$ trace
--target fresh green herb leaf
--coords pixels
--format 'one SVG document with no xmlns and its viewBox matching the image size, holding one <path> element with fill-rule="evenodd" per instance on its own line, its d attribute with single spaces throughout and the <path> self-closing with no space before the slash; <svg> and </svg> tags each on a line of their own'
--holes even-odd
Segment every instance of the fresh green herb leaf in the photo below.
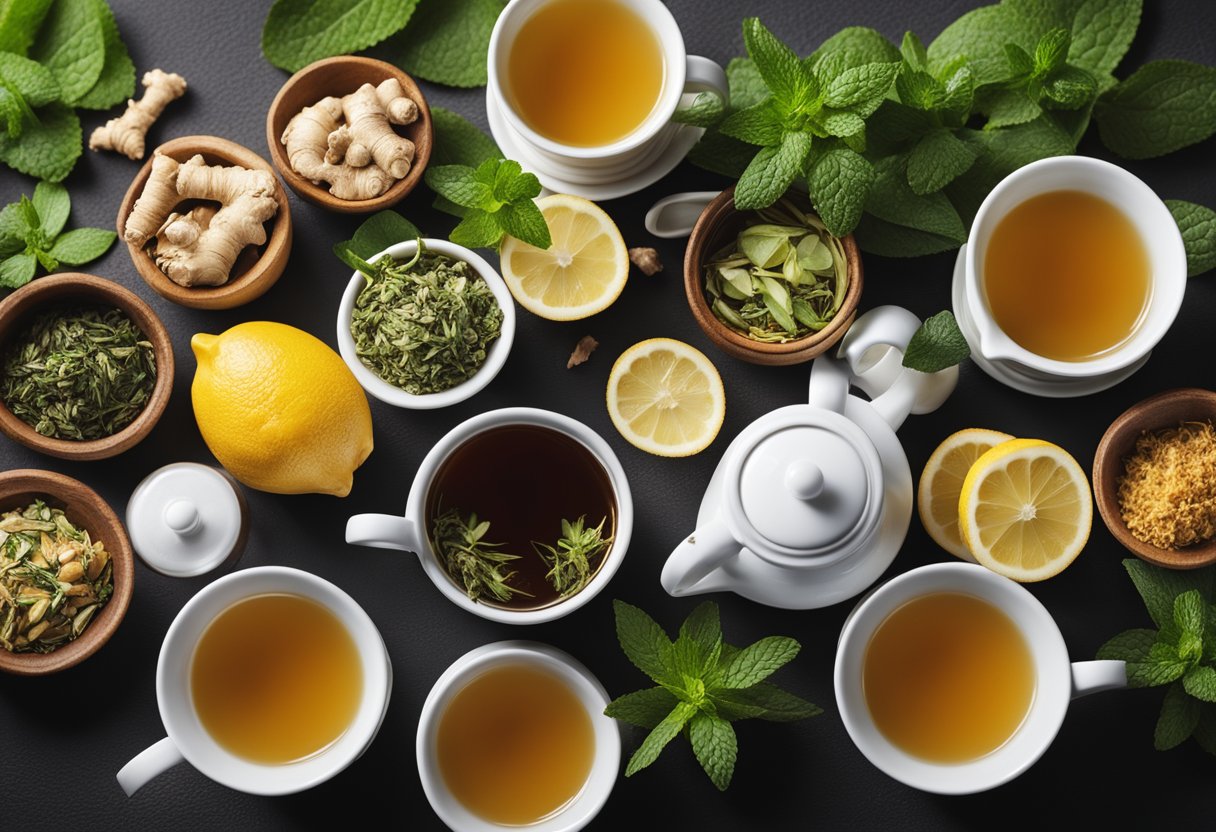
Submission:
<svg viewBox="0 0 1216 832">
<path fill-rule="evenodd" d="M 769 721 L 784 722 L 800 720 L 822 714 L 821 708 L 768 682 L 763 682 L 748 688 L 735 690 L 725 689 L 716 689 L 710 694 L 720 716 L 731 721 L 748 718 L 759 718 Z"/>
<path fill-rule="evenodd" d="M 1057 108 L 1074 109 L 1086 106 L 1093 102 L 1098 92 L 1097 83 L 1093 76 L 1084 70 L 1069 66 L 1059 70 L 1043 83 L 1043 94 L 1048 99 L 1047 106 L 1053 106 Z"/>
<path fill-rule="evenodd" d="M 1189 278 L 1216 268 L 1216 211 L 1201 205 L 1180 200 L 1166 200 L 1165 202 L 1180 230 L 1186 252 Z"/>
<path fill-rule="evenodd" d="M 1173 607 L 1173 620 L 1183 635 L 1191 635 L 1201 640 L 1203 636 L 1206 616 L 1206 606 L 1202 597 L 1198 590 L 1189 590 L 1175 597 Z"/>
<path fill-rule="evenodd" d="M 103 41 L 104 58 L 101 71 L 95 84 L 76 101 L 76 106 L 91 109 L 106 109 L 121 103 L 133 95 L 135 87 L 135 68 L 128 51 L 122 40 L 114 15 L 105 0 L 93 0 L 101 25 Z"/>
<path fill-rule="evenodd" d="M 854 229 L 861 215 L 866 194 L 874 178 L 874 170 L 871 163 L 850 148 L 833 148 L 814 159 L 808 180 L 810 195 L 815 209 L 830 232 L 837 237 L 844 237 Z"/>
<path fill-rule="evenodd" d="M 1152 647 L 1157 641 L 1157 631 L 1149 629 L 1133 629 L 1124 632 L 1112 638 L 1099 648 L 1096 658 L 1105 659 L 1122 660 L 1126 662 L 1143 662 L 1147 660 Z"/>
<path fill-rule="evenodd" d="M 737 757 L 737 739 L 733 729 L 729 722 L 719 717 L 698 711 L 689 722 L 689 738 L 694 754 L 701 766 L 715 786 L 721 791 L 725 791 L 731 781 Z"/>
<path fill-rule="evenodd" d="M 661 687 L 652 687 L 624 695 L 612 701 L 606 708 L 604 712 L 607 716 L 642 728 L 653 729 L 675 708 L 679 701 L 668 689 Z"/>
<path fill-rule="evenodd" d="M 901 66 L 897 61 L 889 63 L 870 63 L 848 69 L 838 75 L 829 82 L 824 92 L 824 103 L 828 106 L 836 108 L 846 108 L 874 100 L 881 100 L 893 84 Z"/>
<path fill-rule="evenodd" d="M 721 121 L 726 111 L 725 104 L 720 96 L 713 92 L 701 92 L 689 106 L 677 110 L 672 118 L 673 122 L 702 127 L 710 127 Z"/>
<path fill-rule="evenodd" d="M 71 201 L 67 189 L 59 183 L 39 182 L 35 187 L 31 203 L 39 221 L 39 226 L 44 236 L 49 240 L 54 239 L 60 232 L 66 223 L 70 210 Z"/>
<path fill-rule="evenodd" d="M 1196 666 L 1187 671 L 1183 677 L 1183 687 L 1188 694 L 1198 700 L 1211 703 L 1216 701 L 1216 669 L 1210 666 Z"/>
<path fill-rule="evenodd" d="M 731 109 L 744 109 L 759 103 L 769 95 L 769 91 L 754 61 L 746 57 L 736 57 L 727 64 L 726 71 Z"/>
<path fill-rule="evenodd" d="M 31 108 L 44 106 L 58 100 L 61 95 L 59 84 L 50 70 L 38 63 L 18 55 L 0 52 L 0 91 L 11 98 L 13 106 L 12 112 L 6 112 L 6 132 L 10 138 L 18 137 L 25 122 L 33 122 L 37 119 Z"/>
<path fill-rule="evenodd" d="M 54 182 L 62 181 L 69 173 L 82 152 L 82 134 L 79 119 L 71 108 L 59 103 L 53 103 L 36 111 L 37 121 L 25 124 L 18 140 L 0 133 L 0 160 L 14 169 L 36 178 Z"/>
<path fill-rule="evenodd" d="M 946 309 L 927 319 L 914 334 L 908 345 L 903 358 L 903 366 L 927 373 L 938 372 L 961 362 L 970 355 L 970 350 L 953 314 Z"/>
<path fill-rule="evenodd" d="M 476 177 L 476 170 L 463 165 L 429 166 L 426 172 L 426 183 L 440 195 L 458 205 L 467 208 L 483 208 L 494 203 L 493 186 Z M 485 164 L 493 164 L 495 160 L 487 160 Z"/>
<path fill-rule="evenodd" d="M 478 208 L 466 210 L 461 220 L 448 236 L 451 241 L 468 248 L 495 248 L 500 242 L 504 232 L 499 220 L 495 215 Z"/>
<path fill-rule="evenodd" d="M 1179 657 L 1175 647 L 1158 641 L 1152 647 L 1146 660 L 1142 662 L 1127 662 L 1126 669 L 1129 687 L 1154 687 L 1170 683 L 1182 677 L 1188 668 L 1188 662 Z"/>
<path fill-rule="evenodd" d="M 0 211 L 0 287 L 16 288 L 33 278 L 39 263 L 48 271 L 55 271 L 60 264 L 79 265 L 100 257 L 112 244 L 117 237 L 114 231 L 84 227 L 60 234 L 70 212 L 70 197 L 63 185 L 41 182 L 35 188 L 33 200 L 25 196 Z"/>
<path fill-rule="evenodd" d="M 1001 89 L 985 95 L 982 104 L 989 117 L 984 130 L 991 130 L 1028 123 L 1042 115 L 1042 109 L 1038 103 L 1030 97 L 1024 89 Z"/>
<path fill-rule="evenodd" d="M 772 96 L 788 111 L 793 111 L 806 105 L 809 99 L 819 95 L 818 84 L 796 54 L 754 16 L 743 20 L 744 41 L 748 54 Z"/>
<path fill-rule="evenodd" d="M 415 225 L 395 211 L 388 209 L 374 214 L 362 223 L 356 231 L 352 239 L 334 244 L 334 254 L 342 259 L 342 252 L 349 252 L 364 262 L 393 245 L 406 241 L 420 238 L 422 235 Z M 356 270 L 364 271 L 355 265 Z"/>
<path fill-rule="evenodd" d="M 1140 22 L 1142 10 L 1142 0 L 1084 0 L 1077 9 L 1072 26 L 1072 42 L 1068 52 L 1068 62 L 1100 76 L 1113 72 L 1129 48 Z"/>
<path fill-rule="evenodd" d="M 761 147 L 780 144 L 784 133 L 783 120 L 772 99 L 768 99 L 751 107 L 733 112 L 720 125 L 719 129 L 724 135 Z"/>
<path fill-rule="evenodd" d="M 737 689 L 749 688 L 763 681 L 770 675 L 793 659 L 799 651 L 800 646 L 796 640 L 785 637 L 774 636 L 764 638 L 743 649 L 722 666 L 712 678 L 716 688 Z"/>
<path fill-rule="evenodd" d="M 1005 81 L 1010 71 L 1006 61 L 1005 45 L 1012 43 L 1032 49 L 1035 41 L 1028 36 L 1032 28 L 1006 4 L 981 7 L 968 12 L 945 28 L 927 48 L 930 73 L 936 74 L 959 57 L 966 59 L 974 74 L 977 86 Z"/>
<path fill-rule="evenodd" d="M 952 239 L 959 245 L 966 240 L 967 232 L 957 211 L 943 193 L 919 195 L 914 192 L 909 184 L 906 161 L 899 157 L 887 157 L 875 164 L 875 177 L 866 198 L 866 212 L 888 222 Z"/>
<path fill-rule="evenodd" d="M 900 60 L 900 51 L 880 33 L 868 27 L 854 26 L 843 29 L 823 42 L 804 63 L 809 68 L 820 78 L 831 78 L 849 68 L 871 63 L 895 62 Z"/>
<path fill-rule="evenodd" d="M 753 210 L 769 206 L 787 191 L 801 170 L 803 162 L 811 149 L 812 139 L 809 133 L 785 133 L 779 146 L 764 147 L 753 159 L 739 180 L 735 194 L 735 206 L 740 210 Z"/>
<path fill-rule="evenodd" d="M 659 625 L 641 609 L 619 600 L 613 600 L 617 637 L 623 652 L 636 667 L 657 683 L 662 684 L 673 681 L 671 659 L 672 643 Z"/>
<path fill-rule="evenodd" d="M 411 74 L 439 84 L 458 87 L 475 87 L 487 84 L 487 52 L 492 29 L 505 4 L 504 0 L 422 0 L 408 28 L 393 40 L 389 48 L 397 54 L 400 65 Z"/>
<path fill-rule="evenodd" d="M 1216 69 L 1177 59 L 1149 62 L 1099 97 L 1094 115 L 1103 144 L 1116 153 L 1127 158 L 1149 158 L 1165 154 L 1204 140 L 1216 132 Z"/>
<path fill-rule="evenodd" d="M 117 236 L 113 230 L 91 228 L 82 228 L 72 230 L 58 236 L 48 253 L 61 264 L 72 265 L 79 265 L 90 262 L 102 256 L 114 242 Z"/>
<path fill-rule="evenodd" d="M 926 69 L 928 62 L 927 51 L 919 37 L 911 31 L 905 31 L 900 47 L 900 54 L 904 62 L 911 68 L 915 70 Z"/>
<path fill-rule="evenodd" d="M 0 288 L 14 289 L 24 285 L 34 278 L 39 260 L 32 254 L 22 252 L 8 257 L 0 261 Z"/>
<path fill-rule="evenodd" d="M 74 106 L 98 81 L 105 62 L 105 43 L 100 13 L 94 0 L 55 0 L 41 27 L 28 56 L 49 69 L 59 83 L 63 102 Z"/>
<path fill-rule="evenodd" d="M 699 710 L 695 706 L 685 702 L 679 702 L 675 707 L 648 735 L 629 760 L 624 775 L 629 777 L 653 763 L 666 745 L 680 733 L 684 726 Z"/>
<path fill-rule="evenodd" d="M 737 179 L 741 176 L 757 153 L 757 148 L 728 136 L 716 130 L 708 130 L 691 150 L 686 158 L 692 163 L 708 171 Z"/>
<path fill-rule="evenodd" d="M 435 136 L 434 146 L 430 162 L 432 166 L 460 165 L 475 167 L 487 160 L 502 158 L 502 154 L 495 142 L 477 127 L 459 114 L 441 107 L 432 107 L 431 112 Z"/>
<path fill-rule="evenodd" d="M 704 654 L 708 656 L 715 646 L 721 643 L 722 636 L 718 606 L 712 602 L 707 601 L 699 604 L 682 624 L 679 631 L 679 636 L 700 647 Z"/>
<path fill-rule="evenodd" d="M 1187 694 L 1181 682 L 1175 682 L 1167 689 L 1155 730 L 1154 743 L 1156 750 L 1161 751 L 1169 750 L 1179 745 L 1192 735 L 1199 724 L 1202 708 L 1200 701 Z"/>
<path fill-rule="evenodd" d="M 1178 596 L 1191 590 L 1197 590 L 1201 596 L 1208 599 L 1212 598 L 1216 572 L 1209 568 L 1185 571 L 1171 570 L 1156 567 L 1134 558 L 1126 558 L 1123 564 L 1145 604 L 1147 610 L 1154 623 L 1161 629 L 1174 624 L 1174 602 Z"/>
<path fill-rule="evenodd" d="M 909 156 L 907 170 L 909 186 L 915 194 L 924 195 L 937 192 L 969 169 L 979 155 L 976 149 L 960 140 L 949 129 L 941 128 L 924 136 L 915 146 Z"/>
<path fill-rule="evenodd" d="M 32 44 L 37 33 L 54 0 L 0 0 L 0 52 L 13 53 L 23 57 Z"/>
<path fill-rule="evenodd" d="M 519 557 L 500 551 L 503 544 L 488 542 L 485 538 L 491 525 L 486 521 L 479 521 L 476 514 L 463 515 L 458 509 L 453 508 L 436 515 L 431 522 L 430 535 L 432 543 L 447 573 L 457 585 L 463 589 L 470 600 L 477 601 L 488 597 L 503 603 L 510 601 L 514 595 L 529 595 L 510 584 L 515 571 L 506 571 L 506 565 Z"/>
<path fill-rule="evenodd" d="M 1065 28 L 1055 28 L 1043 35 L 1036 46 L 1033 58 L 1033 65 L 1032 76 L 1039 78 L 1045 78 L 1064 66 L 1071 42 L 1071 33 Z"/>
<path fill-rule="evenodd" d="M 384 40 L 405 26 L 413 13 L 418 0 L 279 0 L 275 0 L 266 19 L 261 37 L 261 45 L 264 56 L 277 67 L 294 72 L 319 59 L 360 51 Z"/>
<path fill-rule="evenodd" d="M 496 246 L 505 232 L 527 243 L 542 248 L 548 248 L 552 243 L 543 216 L 532 200 L 542 189 L 535 175 L 523 172 L 519 164 L 511 160 L 487 159 L 476 168 L 462 165 L 448 165 L 428 168 L 426 178 L 427 184 L 445 199 L 467 210 L 450 236 L 451 241 L 470 247 L 491 247 Z"/>
</svg>

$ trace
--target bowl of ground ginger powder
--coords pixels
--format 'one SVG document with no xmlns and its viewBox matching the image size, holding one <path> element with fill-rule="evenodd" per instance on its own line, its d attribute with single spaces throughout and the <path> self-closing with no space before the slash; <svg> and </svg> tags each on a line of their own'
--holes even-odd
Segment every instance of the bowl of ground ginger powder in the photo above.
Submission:
<svg viewBox="0 0 1216 832">
<path fill-rule="evenodd" d="M 1102 437 L 1095 455 L 1093 481 L 1096 503 L 1106 526 L 1121 544 L 1145 561 L 1168 568 L 1191 569 L 1216 563 L 1216 392 L 1196 387 L 1167 391 L 1136 404 L 1117 418 Z"/>
</svg>

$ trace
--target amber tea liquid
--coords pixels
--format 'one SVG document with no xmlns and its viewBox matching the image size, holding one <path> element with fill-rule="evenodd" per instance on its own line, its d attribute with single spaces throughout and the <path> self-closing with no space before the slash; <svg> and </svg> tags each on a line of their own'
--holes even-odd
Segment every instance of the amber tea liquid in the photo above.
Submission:
<svg viewBox="0 0 1216 832">
<path fill-rule="evenodd" d="M 533 541 L 555 545 L 560 535 L 562 519 L 573 521 L 585 514 L 588 526 L 595 526 L 605 517 L 604 536 L 615 535 L 616 506 L 611 481 L 600 461 L 581 443 L 560 431 L 536 425 L 504 425 L 481 432 L 457 447 L 437 470 L 427 496 L 425 514 L 428 524 L 442 511 L 455 508 L 491 523 L 486 539 L 505 544 L 502 550 L 520 556 L 508 566 L 517 573 L 509 584 L 531 595 L 516 594 L 505 604 L 484 598 L 478 602 L 516 609 L 536 609 L 560 600 L 559 596 L 545 577 L 548 568 L 531 545 Z M 591 568 L 597 571 L 611 550 L 611 546 Z"/>
<path fill-rule="evenodd" d="M 995 226 L 983 261 L 983 280 L 989 308 L 997 325 L 1019 345 L 1037 355 L 1060 361 L 1084 361 L 1102 356 L 1124 343 L 1134 333 L 1149 302 L 1151 271 L 1145 246 L 1132 222 L 1117 207 L 1091 194 L 1075 191 L 1054 191 L 1035 196 L 1016 206 Z"/>
<path fill-rule="evenodd" d="M 547 139 L 566 145 L 590 147 L 611 144 L 630 134 L 647 119 L 659 98 L 664 84 L 665 64 L 658 38 L 642 18 L 617 0 L 553 0 L 538 7 L 519 29 L 508 55 L 505 92 L 513 108 L 528 126 Z"/>
<path fill-rule="evenodd" d="M 863 694 L 875 725 L 889 741 L 911 755 L 936 763 L 960 763 L 977 759 L 1001 747 L 1018 730 L 1033 701 L 1037 678 L 1031 653 L 1020 630 L 1004 612 L 980 598 L 956 593 L 936 593 L 913 599 L 892 612 L 877 628 L 867 647 L 863 665 Z"/>
</svg>

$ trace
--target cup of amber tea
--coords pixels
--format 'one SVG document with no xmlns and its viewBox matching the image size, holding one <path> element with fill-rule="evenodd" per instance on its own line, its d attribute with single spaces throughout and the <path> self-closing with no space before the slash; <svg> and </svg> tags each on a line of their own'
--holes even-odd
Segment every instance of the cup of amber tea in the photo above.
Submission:
<svg viewBox="0 0 1216 832">
<path fill-rule="evenodd" d="M 274 566 L 243 569 L 216 580 L 193 597 L 176 616 L 164 639 L 157 664 L 156 689 L 159 710 L 167 736 L 134 757 L 116 776 L 128 796 L 169 768 L 184 761 L 220 784 L 251 794 L 278 795 L 298 792 L 330 779 L 360 757 L 378 732 L 389 702 L 392 674 L 387 651 L 377 628 L 353 598 L 330 582 L 298 569 Z"/>
<path fill-rule="evenodd" d="M 431 449 L 417 470 L 403 515 L 363 514 L 350 517 L 346 530 L 347 543 L 415 552 L 426 575 L 449 600 L 472 613 L 501 623 L 532 624 L 561 618 L 591 600 L 612 579 L 628 547 L 633 523 L 632 498 L 623 468 L 607 443 L 585 424 L 560 414 L 533 408 L 506 408 L 483 413 L 456 426 Z"/>
<path fill-rule="evenodd" d="M 707 58 L 687 55 L 682 35 L 671 13 L 660 0 L 512 0 L 501 13 L 491 35 L 488 59 L 488 101 L 503 117 L 525 167 L 573 182 L 591 185 L 618 182 L 654 162 L 672 140 L 679 125 L 670 122 L 684 92 L 712 91 L 726 100 L 729 91 L 723 68 Z"/>
<path fill-rule="evenodd" d="M 864 599 L 846 621 L 838 643 L 834 679 L 837 702 L 846 729 L 858 748 L 873 764 L 893 778 L 918 789 L 941 794 L 967 794 L 994 788 L 1022 774 L 1046 751 L 1059 730 L 1071 700 L 1094 692 L 1127 686 L 1123 661 L 1070 662 L 1061 632 L 1045 607 L 1025 587 L 972 563 L 940 563 L 916 568 L 887 582 Z"/>
</svg>

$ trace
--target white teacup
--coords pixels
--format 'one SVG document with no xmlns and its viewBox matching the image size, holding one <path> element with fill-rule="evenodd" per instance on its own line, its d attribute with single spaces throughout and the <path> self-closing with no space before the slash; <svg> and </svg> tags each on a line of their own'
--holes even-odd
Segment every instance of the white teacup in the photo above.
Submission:
<svg viewBox="0 0 1216 832">
<path fill-rule="evenodd" d="M 837 703 L 845 727 L 859 750 L 879 769 L 909 786 L 939 794 L 967 794 L 991 789 L 1020 775 L 1046 751 L 1060 728 L 1071 700 L 1093 692 L 1127 686 L 1123 661 L 1092 661 L 1071 663 L 1061 633 L 1047 609 L 1025 588 L 980 566 L 963 563 L 941 563 L 916 568 L 889 581 L 866 597 L 847 619 L 838 642 L 834 679 Z M 888 740 L 873 722 L 863 691 L 863 668 L 868 645 L 877 628 L 892 612 L 913 599 L 942 592 L 968 594 L 1001 609 L 1019 629 L 1032 656 L 1036 679 L 1031 705 L 1020 726 L 1004 744 L 988 754 L 964 763 L 936 763 L 911 755 Z"/>
<path fill-rule="evenodd" d="M 587 668 L 567 653 L 542 643 L 514 640 L 484 645 L 469 652 L 454 662 L 436 681 L 425 701 L 419 718 L 416 743 L 417 766 L 424 791 L 434 811 L 452 829 L 467 832 L 498 832 L 505 828 L 474 815 L 451 794 L 438 767 L 436 746 L 440 719 L 453 697 L 476 677 L 496 667 L 525 664 L 550 672 L 565 682 L 585 707 L 593 727 L 595 747 L 591 769 L 581 790 L 567 805 L 539 822 L 522 827 L 530 832 L 573 832 L 589 824 L 606 802 L 617 779 L 621 750 L 620 732 L 616 722 L 602 713 L 610 700 L 604 688 Z"/>
<path fill-rule="evenodd" d="M 633 524 L 633 504 L 627 479 L 619 460 L 605 440 L 584 424 L 567 416 L 541 409 L 521 407 L 493 410 L 471 418 L 455 427 L 434 446 L 419 466 L 409 492 L 404 515 L 364 514 L 349 517 L 346 529 L 346 542 L 378 548 L 397 549 L 416 553 L 427 576 L 450 601 L 472 613 L 500 623 L 519 624 L 543 623 L 565 616 L 590 601 L 613 577 L 628 548 Z M 476 434 L 507 425 L 534 425 L 557 431 L 577 441 L 596 458 L 606 473 L 612 489 L 616 507 L 614 537 L 603 563 L 584 588 L 570 597 L 537 609 L 509 609 L 472 601 L 444 570 L 433 550 L 427 534 L 425 513 L 428 495 L 434 477 L 450 454 Z"/>
<path fill-rule="evenodd" d="M 332 778 L 361 756 L 377 734 L 387 709 L 393 673 L 386 648 L 377 627 L 353 598 L 333 584 L 310 573 L 287 567 L 270 566 L 239 570 L 215 581 L 196 594 L 180 611 L 167 632 L 159 656 L 156 678 L 157 703 L 168 736 L 138 754 L 117 773 L 117 780 L 128 796 L 169 768 L 185 760 L 211 779 L 235 790 L 261 795 L 280 795 L 302 791 Z M 361 699 L 352 722 L 338 739 L 316 754 L 296 762 L 278 765 L 257 763 L 232 754 L 213 739 L 201 723 L 193 705 L 190 672 L 196 646 L 207 627 L 222 612 L 242 599 L 270 593 L 296 594 L 320 604 L 336 616 L 352 638 L 360 656 L 363 678 Z"/>
<path fill-rule="evenodd" d="M 983 201 L 972 224 L 965 256 L 964 293 L 966 309 L 961 312 L 970 322 L 978 342 L 970 346 L 990 363 L 1005 365 L 1014 372 L 1044 381 L 1090 379 L 1115 374 L 1146 358 L 1172 324 L 1180 309 L 1186 285 L 1186 256 L 1180 232 L 1166 205 L 1144 182 L 1126 170 L 1108 162 L 1084 156 L 1063 156 L 1043 159 L 1020 168 L 1003 179 Z M 1085 361 L 1061 361 L 1040 356 L 1019 345 L 996 324 L 987 301 L 982 270 L 993 231 L 1012 209 L 1034 196 L 1060 190 L 1080 191 L 1101 198 L 1121 211 L 1136 229 L 1144 245 L 1151 271 L 1149 304 L 1132 334 L 1114 349 Z"/>
<path fill-rule="evenodd" d="M 671 119 L 685 92 L 713 91 L 727 100 L 728 86 L 724 70 L 716 63 L 706 58 L 687 54 L 681 32 L 672 14 L 660 0 L 617 0 L 637 14 L 655 34 L 664 56 L 664 82 L 658 100 L 647 118 L 628 135 L 610 144 L 589 147 L 566 145 L 550 139 L 534 131 L 513 108 L 505 91 L 508 61 L 514 40 L 526 20 L 549 0 L 512 0 L 498 18 L 490 39 L 488 63 L 488 95 L 503 115 L 524 168 L 572 183 L 594 185 L 617 182 L 649 166 L 670 143 L 680 125 L 672 123 Z M 554 67 L 554 72 L 562 72 L 562 67 Z"/>
</svg>

